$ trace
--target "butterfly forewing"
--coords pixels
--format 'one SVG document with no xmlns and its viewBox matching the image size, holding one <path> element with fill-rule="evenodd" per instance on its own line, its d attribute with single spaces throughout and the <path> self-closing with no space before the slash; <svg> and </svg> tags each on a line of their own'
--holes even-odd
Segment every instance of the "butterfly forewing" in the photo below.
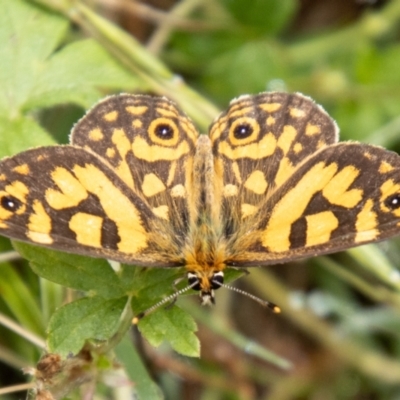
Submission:
<svg viewBox="0 0 400 400">
<path fill-rule="evenodd" d="M 76 253 L 133 263 L 151 265 L 170 265 L 171 261 L 148 233 L 154 227 L 161 225 L 159 219 L 137 193 L 126 185 L 124 181 L 96 155 L 84 149 L 72 146 L 53 146 L 29 150 L 11 158 L 4 159 L 0 164 L 0 232 L 13 238 L 31 242 L 44 246 Z M 174 242 L 171 238 L 162 238 L 158 241 L 168 240 L 172 250 Z"/>
</svg>

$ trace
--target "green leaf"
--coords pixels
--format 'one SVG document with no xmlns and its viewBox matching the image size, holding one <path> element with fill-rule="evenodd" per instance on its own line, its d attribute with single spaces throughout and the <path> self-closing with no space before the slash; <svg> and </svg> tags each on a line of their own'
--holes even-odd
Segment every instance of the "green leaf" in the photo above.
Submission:
<svg viewBox="0 0 400 400">
<path fill-rule="evenodd" d="M 397 73 L 400 60 L 400 45 L 395 45 L 378 51 L 374 46 L 366 46 L 362 47 L 362 50 L 358 51 L 356 61 L 356 71 L 358 80 L 364 84 L 399 85 L 400 81 L 400 75 Z"/>
<path fill-rule="evenodd" d="M 129 265 L 123 265 L 123 269 L 120 275 L 121 283 L 124 287 L 127 294 L 130 294 L 133 298 L 133 309 L 135 313 L 142 311 L 152 306 L 164 297 L 174 293 L 174 281 L 183 276 L 182 269 L 176 268 L 145 268 L 133 267 Z M 185 278 L 178 287 L 179 288 L 188 285 Z"/>
<path fill-rule="evenodd" d="M 54 144 L 54 139 L 44 130 L 30 117 L 20 116 L 18 119 L 12 120 L 5 116 L 0 116 L 0 158 L 17 153 L 29 147 L 37 147 L 41 145 L 49 145 Z"/>
<path fill-rule="evenodd" d="M 296 1 L 292 0 L 253 0 L 250 2 L 246 0 L 224 0 L 223 2 L 237 20 L 241 23 L 246 25 L 255 30 L 271 34 L 278 33 L 287 25 L 294 14 L 297 7 Z"/>
<path fill-rule="evenodd" d="M 29 283 L 25 282 L 22 278 L 9 263 L 1 263 L 0 268 L 0 292 L 3 300 L 16 318 L 22 325 L 36 333 L 43 335 L 45 330 L 44 321 L 37 300 L 33 295 L 32 290 L 29 286 Z"/>
<path fill-rule="evenodd" d="M 190 313 L 176 307 L 169 308 L 167 304 L 145 316 L 139 323 L 139 328 L 144 337 L 154 346 L 159 346 L 164 340 L 170 343 L 173 348 L 179 353 L 190 356 L 199 356 L 199 343 L 197 338 L 194 333 L 197 329 L 196 324 Z M 136 268 L 134 269 L 130 266 L 123 266 L 123 271 L 121 275 L 121 280 L 127 285 L 127 293 L 133 296 L 131 302 L 133 311 L 137 315 L 141 312 L 153 306 L 166 297 L 172 294 L 178 289 L 182 289 L 188 285 L 186 278 L 182 269 L 166 268 Z M 226 271 L 226 282 L 229 282 L 243 275 L 243 271 L 230 269 Z M 198 292 L 191 290 L 184 295 L 198 295 Z M 184 278 L 176 286 L 176 290 L 173 283 L 179 278 Z"/>
<path fill-rule="evenodd" d="M 65 102 L 71 102 L 80 105 L 86 109 L 92 106 L 103 95 L 99 88 L 116 90 L 120 89 L 131 90 L 138 87 L 138 80 L 113 59 L 99 44 L 91 39 L 79 41 L 68 45 L 53 55 L 43 67 L 43 71 L 39 77 L 27 103 L 26 108 L 46 107 Z"/>
<path fill-rule="evenodd" d="M 246 276 L 246 272 L 240 269 L 230 268 L 226 268 L 228 269 L 224 270 L 224 283 L 229 283 L 233 282 L 238 279 L 244 276 Z M 223 290 L 223 288 L 220 289 Z"/>
<path fill-rule="evenodd" d="M 178 307 L 174 306 L 167 309 L 158 310 L 150 314 L 141 320 L 138 325 L 140 331 L 143 335 L 153 346 L 158 347 L 164 341 L 168 341 L 174 350 L 183 355 L 194 357 L 199 357 L 200 351 L 200 344 L 198 339 L 194 333 L 197 329 L 196 323 L 190 315 Z"/>
<path fill-rule="evenodd" d="M 68 287 L 84 291 L 89 291 L 105 298 L 117 298 L 126 295 L 118 277 L 107 261 L 102 259 L 95 259 L 74 254 L 66 253 L 35 246 L 20 242 L 13 242 L 15 248 L 22 256 L 30 261 L 30 264 L 35 273 L 44 278 Z"/>
<path fill-rule="evenodd" d="M 98 44 L 93 40 L 82 40 L 60 48 L 69 25 L 67 20 L 56 14 L 48 13 L 26 1 L 18 0 L 0 0 L 0 52 L 2 56 L 0 72 L 0 138 L 0 157 L 41 145 L 54 144 L 54 139 L 29 115 L 38 108 L 52 106 L 62 103 L 70 102 L 87 108 L 103 96 L 103 90 L 129 90 L 138 87 L 138 80 L 116 61 Z"/>
<path fill-rule="evenodd" d="M 0 108 L 3 114 L 5 109 L 10 118 L 18 117 L 23 106 L 26 102 L 34 88 L 36 80 L 43 70 L 43 66 L 47 59 L 60 43 L 65 34 L 68 27 L 68 21 L 55 14 L 47 13 L 23 0 L 0 0 L 1 11 L 0 16 L 0 52 L 2 56 L 0 72 Z"/>
<path fill-rule="evenodd" d="M 206 74 L 206 84 L 211 92 L 225 102 L 239 94 L 250 93 L 256 93 L 265 90 L 268 82 L 274 79 L 284 79 L 287 73 L 287 69 L 281 53 L 279 49 L 270 45 L 266 40 L 258 40 L 254 41 L 249 41 L 236 49 L 222 53 L 211 60 L 205 68 Z M 249 74 L 249 65 L 251 65 L 251 74 Z M 247 79 L 242 79 L 244 75 Z"/>
<path fill-rule="evenodd" d="M 132 344 L 132 342 L 126 334 L 122 341 L 116 346 L 115 351 L 119 362 L 123 364 L 127 374 L 134 384 L 133 390 L 135 395 L 138 400 L 144 400 L 149 399 L 156 400 L 160 400 L 164 398 L 159 388 L 153 381 L 149 375 L 144 364 L 135 348 Z"/>
<path fill-rule="evenodd" d="M 139 329 L 144 337 L 155 347 L 159 346 L 163 341 L 169 342 L 173 349 L 184 355 L 195 357 L 199 356 L 199 342 L 194 333 L 197 329 L 196 324 L 190 314 L 175 306 L 171 308 L 164 306 L 144 317 L 139 323 Z M 136 315 L 141 312 L 158 303 L 159 301 L 175 292 L 174 283 L 177 279 L 183 276 L 182 269 L 168 268 L 133 268 L 128 265 L 124 265 L 121 276 L 121 280 L 126 286 L 127 291 L 132 297 L 131 305 L 133 310 Z M 177 286 L 178 289 L 187 286 L 187 282 L 184 278 Z M 187 293 L 194 294 L 192 290 Z"/>
<path fill-rule="evenodd" d="M 71 353 L 77 354 L 84 345 L 86 340 L 92 339 L 101 340 L 107 340 L 117 331 L 119 323 L 120 317 L 125 307 L 127 301 L 127 297 L 108 300 L 98 296 L 90 298 L 83 298 L 68 304 L 58 309 L 52 317 L 49 324 L 48 331 L 48 348 L 50 352 L 57 353 L 64 357 Z"/>
</svg>

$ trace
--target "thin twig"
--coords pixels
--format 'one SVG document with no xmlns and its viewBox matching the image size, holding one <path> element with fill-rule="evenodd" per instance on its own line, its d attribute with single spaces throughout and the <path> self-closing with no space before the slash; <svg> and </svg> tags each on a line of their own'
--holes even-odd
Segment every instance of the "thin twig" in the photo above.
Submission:
<svg viewBox="0 0 400 400">
<path fill-rule="evenodd" d="M 21 255 L 17 252 L 13 250 L 9 251 L 0 253 L 0 263 L 11 261 L 18 259 L 21 259 Z"/>
<path fill-rule="evenodd" d="M 157 9 L 144 3 L 140 3 L 135 1 L 127 2 L 124 0 L 97 0 L 97 2 L 103 6 L 121 11 L 125 14 L 132 14 L 141 19 L 158 25 L 166 22 L 175 29 L 187 31 L 207 31 L 221 29 L 221 23 L 206 21 L 201 21 L 189 19 L 179 15 L 172 14 L 169 12 Z"/>
<path fill-rule="evenodd" d="M 0 325 L 2 325 L 6 327 L 35 345 L 43 349 L 46 347 L 45 342 L 42 338 L 31 332 L 21 327 L 21 326 L 11 319 L 3 314 L 0 314 Z"/>
<path fill-rule="evenodd" d="M 0 361 L 5 364 L 15 369 L 19 369 L 26 368 L 27 366 L 27 361 L 19 354 L 18 354 L 12 350 L 11 350 L 4 345 L 0 345 Z"/>
<path fill-rule="evenodd" d="M 160 24 L 158 28 L 154 33 L 148 42 L 146 48 L 147 46 L 148 51 L 155 55 L 159 54 L 161 50 L 168 41 L 169 38 L 175 28 L 174 24 L 170 22 L 175 18 L 185 16 L 189 14 L 194 10 L 201 4 L 202 0 L 183 0 L 177 3 Z"/>
<path fill-rule="evenodd" d="M 36 386 L 37 385 L 33 382 L 29 383 L 27 383 L 10 386 L 4 388 L 0 388 L 0 395 L 6 395 L 4 394 L 14 393 L 27 390 L 34 389 Z"/>
</svg>

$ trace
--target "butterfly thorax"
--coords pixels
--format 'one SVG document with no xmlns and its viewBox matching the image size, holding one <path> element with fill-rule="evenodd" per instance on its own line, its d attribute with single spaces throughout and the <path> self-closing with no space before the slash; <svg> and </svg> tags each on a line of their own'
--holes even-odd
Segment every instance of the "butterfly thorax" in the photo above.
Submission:
<svg viewBox="0 0 400 400">
<path fill-rule="evenodd" d="M 193 201 L 196 206 L 192 208 L 197 211 L 192 214 L 192 218 L 190 230 L 184 251 L 184 261 L 188 274 L 189 284 L 194 285 L 193 289 L 200 291 L 200 295 L 203 304 L 214 303 L 214 290 L 220 287 L 223 282 L 223 270 L 226 266 L 226 248 L 224 240 L 220 233 L 220 223 L 219 206 L 215 194 L 215 172 L 210 140 L 208 136 L 201 135 L 198 140 L 196 153 L 193 164 Z"/>
<path fill-rule="evenodd" d="M 214 290 L 218 289 L 223 282 L 223 271 L 226 266 L 226 255 L 224 250 L 225 246 L 220 245 L 205 235 L 199 234 L 195 240 L 187 249 L 185 253 L 185 266 L 188 272 L 188 280 L 190 285 L 193 285 L 193 290 L 200 290 L 200 296 L 202 300 L 202 304 L 209 304 L 214 303 Z M 198 227 L 202 230 L 209 230 L 205 225 Z"/>
</svg>

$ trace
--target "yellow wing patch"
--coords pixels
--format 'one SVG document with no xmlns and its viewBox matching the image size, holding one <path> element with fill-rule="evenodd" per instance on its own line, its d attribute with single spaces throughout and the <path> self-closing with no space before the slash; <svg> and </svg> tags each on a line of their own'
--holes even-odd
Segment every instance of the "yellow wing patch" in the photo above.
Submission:
<svg viewBox="0 0 400 400">
<path fill-rule="evenodd" d="M 154 145 L 150 145 L 147 141 L 139 137 L 134 140 L 132 145 L 133 154 L 138 158 L 150 162 L 155 162 L 161 160 L 166 160 L 171 161 L 176 160 L 185 155 L 189 153 L 190 149 L 188 143 L 184 142 L 180 143 L 177 147 L 166 148 L 161 146 Z"/>
<path fill-rule="evenodd" d="M 268 225 L 262 235 L 262 244 L 271 251 L 278 252 L 286 251 L 290 249 L 290 236 L 292 224 L 304 215 L 304 211 L 309 203 L 313 195 L 322 190 L 333 177 L 338 169 L 337 164 L 333 163 L 325 165 L 322 161 L 311 168 L 302 178 L 295 187 L 292 188 L 276 205 L 272 211 L 271 216 L 269 220 Z"/>
<path fill-rule="evenodd" d="M 124 194 L 105 176 L 105 174 L 93 165 L 88 164 L 84 167 L 74 166 L 73 171 L 77 178 L 88 191 L 97 196 L 104 211 L 110 219 L 114 221 L 117 227 L 120 238 L 118 245 L 119 250 L 126 253 L 136 253 L 147 247 L 147 240 L 148 236 L 140 218 L 140 213 Z"/>
<path fill-rule="evenodd" d="M 81 244 L 101 248 L 101 231 L 103 224 L 103 218 L 98 216 L 80 212 L 78 212 L 72 216 L 69 222 L 69 227 L 72 231 L 76 233 L 76 240 Z"/>
<path fill-rule="evenodd" d="M 89 136 L 90 140 L 95 141 L 101 141 L 104 137 L 104 135 L 100 128 L 94 128 L 89 132 Z"/>
<path fill-rule="evenodd" d="M 267 135 L 257 143 L 253 143 L 246 145 L 237 147 L 233 147 L 226 142 L 221 142 L 219 149 L 219 153 L 226 156 L 232 160 L 237 160 L 243 158 L 247 158 L 258 159 L 267 157 L 273 155 L 277 146 L 277 142 L 274 136 L 271 134 Z"/>
<path fill-rule="evenodd" d="M 324 211 L 319 213 L 311 215 L 306 215 L 305 218 L 307 223 L 306 238 L 306 246 L 313 246 L 329 242 L 332 232 L 339 226 L 339 222 L 332 211 Z"/>
<path fill-rule="evenodd" d="M 151 197 L 157 194 L 166 190 L 166 187 L 160 178 L 158 178 L 155 174 L 151 173 L 146 175 L 145 174 L 144 180 L 142 186 L 142 190 L 145 196 L 147 197 Z"/>
<path fill-rule="evenodd" d="M 50 216 L 46 212 L 41 201 L 35 200 L 33 204 L 33 211 L 29 217 L 28 230 L 27 236 L 32 240 L 37 243 L 46 244 L 52 244 L 53 240 L 50 235 L 51 230 L 52 226 L 52 222 Z"/>
<path fill-rule="evenodd" d="M 245 187 L 255 193 L 260 195 L 265 193 L 268 186 L 268 182 L 266 181 L 265 176 L 263 172 L 259 170 L 255 170 L 257 171 L 253 171 L 244 184 L 244 188 Z"/>
<path fill-rule="evenodd" d="M 63 209 L 76 206 L 88 197 L 88 192 L 78 179 L 71 172 L 64 168 L 58 166 L 51 174 L 52 179 L 59 189 L 60 190 L 48 189 L 45 194 L 46 202 L 53 208 L 57 210 Z"/>
<path fill-rule="evenodd" d="M 377 229 L 378 225 L 378 217 L 377 213 L 373 211 L 373 199 L 368 199 L 365 204 L 361 211 L 357 214 L 356 227 L 357 233 L 355 239 L 355 243 L 364 242 L 368 241 L 373 240 L 378 236 L 379 230 Z"/>
<path fill-rule="evenodd" d="M 352 166 L 347 166 L 338 172 L 330 181 L 324 188 L 322 192 L 324 197 L 333 205 L 339 205 L 348 208 L 353 208 L 362 200 L 363 196 L 363 191 L 360 189 L 356 189 L 348 190 L 351 185 L 352 185 L 359 174 L 358 170 Z"/>
</svg>

